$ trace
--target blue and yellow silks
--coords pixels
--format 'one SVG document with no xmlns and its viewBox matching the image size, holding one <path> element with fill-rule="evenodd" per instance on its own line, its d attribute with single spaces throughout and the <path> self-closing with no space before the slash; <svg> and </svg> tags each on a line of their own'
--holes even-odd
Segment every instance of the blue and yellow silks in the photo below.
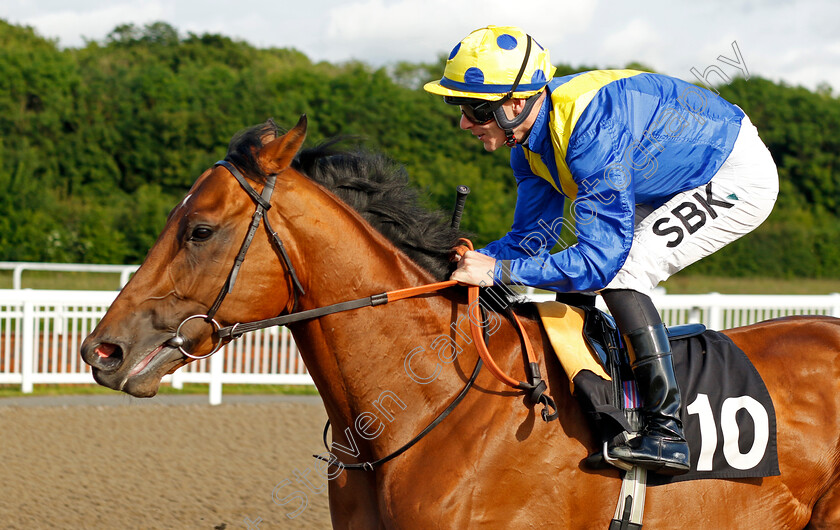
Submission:
<svg viewBox="0 0 840 530">
<path fill-rule="evenodd" d="M 658 206 L 677 193 L 705 184 L 713 177 L 733 149 L 744 113 L 712 92 L 671 77 L 628 70 L 586 72 L 554 79 L 546 86 L 550 96 L 543 102 L 525 145 L 517 145 L 511 152 L 511 164 L 519 188 L 513 225 L 509 234 L 479 251 L 497 258 L 495 281 L 522 284 L 557 291 L 595 291 L 605 287 L 623 265 L 632 244 L 636 203 Z M 571 199 L 578 243 L 551 255 L 561 230 L 565 197 Z"/>
</svg>

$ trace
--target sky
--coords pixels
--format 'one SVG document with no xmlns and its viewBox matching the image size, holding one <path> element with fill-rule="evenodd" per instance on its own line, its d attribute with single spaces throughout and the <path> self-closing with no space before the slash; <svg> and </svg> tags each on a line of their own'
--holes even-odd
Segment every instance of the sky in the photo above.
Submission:
<svg viewBox="0 0 840 530">
<path fill-rule="evenodd" d="M 32 26 L 43 37 L 56 39 L 62 47 L 81 47 L 87 39 L 101 41 L 117 24 L 132 23 L 138 26 L 164 20 L 183 34 L 218 33 L 262 47 L 292 47 L 316 61 L 340 62 L 355 59 L 378 67 L 400 61 L 433 62 L 473 30 L 490 24 L 520 26 L 551 52 L 552 63 L 623 68 L 629 61 L 638 61 L 668 75 L 695 82 L 699 81 L 692 70 L 716 84 L 738 76 L 758 76 L 813 89 L 825 82 L 840 94 L 840 2 L 833 0 L 711 0 L 696 2 L 653 0 L 622 1 L 618 0 L 295 0 L 251 0 L 236 2 L 213 0 L 1 0 L 0 17 L 11 23 Z"/>
</svg>

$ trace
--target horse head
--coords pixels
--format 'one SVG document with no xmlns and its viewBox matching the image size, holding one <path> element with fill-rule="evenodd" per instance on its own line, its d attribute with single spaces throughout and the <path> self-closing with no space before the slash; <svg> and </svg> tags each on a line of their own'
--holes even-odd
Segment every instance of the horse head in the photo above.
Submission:
<svg viewBox="0 0 840 530">
<path fill-rule="evenodd" d="M 280 136 L 272 120 L 237 135 L 231 142 L 226 160 L 205 171 L 196 181 L 183 201 L 170 212 L 164 229 L 136 274 L 120 293 L 106 314 L 82 345 L 81 354 L 99 384 L 137 396 L 147 397 L 156 394 L 162 377 L 195 359 L 214 351 L 221 345 L 215 334 L 219 326 L 236 321 L 259 320 L 291 310 L 295 300 L 295 276 L 284 245 L 282 251 L 273 244 L 264 211 L 258 215 L 254 213 L 270 201 L 266 188 L 287 173 L 297 173 L 290 167 L 305 138 L 306 120 L 305 115 L 289 133 Z M 284 255 L 285 260 L 278 259 L 278 251 Z"/>
</svg>

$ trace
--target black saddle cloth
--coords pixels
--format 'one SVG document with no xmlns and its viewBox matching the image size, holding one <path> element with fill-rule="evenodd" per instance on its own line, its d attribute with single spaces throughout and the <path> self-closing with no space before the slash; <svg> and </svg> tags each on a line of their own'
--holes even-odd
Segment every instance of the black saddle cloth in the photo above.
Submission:
<svg viewBox="0 0 840 530">
<path fill-rule="evenodd" d="M 774 406 L 765 385 L 758 372 L 741 349 L 723 333 L 707 330 L 696 336 L 671 340 L 675 372 L 681 391 L 681 416 L 690 451 L 691 472 L 677 476 L 649 475 L 648 484 L 653 486 L 672 482 L 706 478 L 723 479 L 764 477 L 779 475 L 776 441 L 776 420 Z M 607 382 L 588 371 L 582 371 L 575 379 L 575 394 L 592 421 L 594 429 L 603 440 L 608 440 L 625 430 L 632 431 L 630 418 L 638 415 L 640 405 L 626 358 L 622 354 L 618 367 L 607 371 L 623 381 Z"/>
</svg>

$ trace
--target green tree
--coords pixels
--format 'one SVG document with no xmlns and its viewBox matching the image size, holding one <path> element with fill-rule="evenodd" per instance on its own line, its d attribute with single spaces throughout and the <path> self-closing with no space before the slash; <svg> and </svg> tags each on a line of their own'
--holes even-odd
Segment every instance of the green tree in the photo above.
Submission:
<svg viewBox="0 0 840 530">
<path fill-rule="evenodd" d="M 482 245 L 506 233 L 512 219 L 516 193 L 506 150 L 489 153 L 458 127 L 458 110 L 422 90 L 422 84 L 441 75 L 445 56 L 427 63 L 400 63 L 379 69 L 356 61 L 342 63 L 314 62 L 298 50 L 283 48 L 260 49 L 220 34 L 181 34 L 167 23 L 117 26 L 102 42 L 91 41 L 77 49 L 61 49 L 29 28 L 0 22 L 0 220 L 0 259 L 138 263 L 156 239 L 168 213 L 200 173 L 224 154 L 230 137 L 238 130 L 273 117 L 280 125 L 292 125 L 302 112 L 310 115 L 309 145 L 340 134 L 402 162 L 429 207 L 450 211 L 456 184 L 467 184 L 472 190 L 462 226 Z M 826 85 L 814 91 L 772 82 L 755 76 L 717 88 L 725 98 L 741 106 L 751 117 L 778 165 L 782 189 L 776 210 L 761 228 L 688 269 L 705 274 L 840 277 L 840 202 L 840 101 Z M 557 76 L 594 68 L 559 64 Z M 640 63 L 629 63 L 630 68 L 650 70 Z"/>
</svg>

